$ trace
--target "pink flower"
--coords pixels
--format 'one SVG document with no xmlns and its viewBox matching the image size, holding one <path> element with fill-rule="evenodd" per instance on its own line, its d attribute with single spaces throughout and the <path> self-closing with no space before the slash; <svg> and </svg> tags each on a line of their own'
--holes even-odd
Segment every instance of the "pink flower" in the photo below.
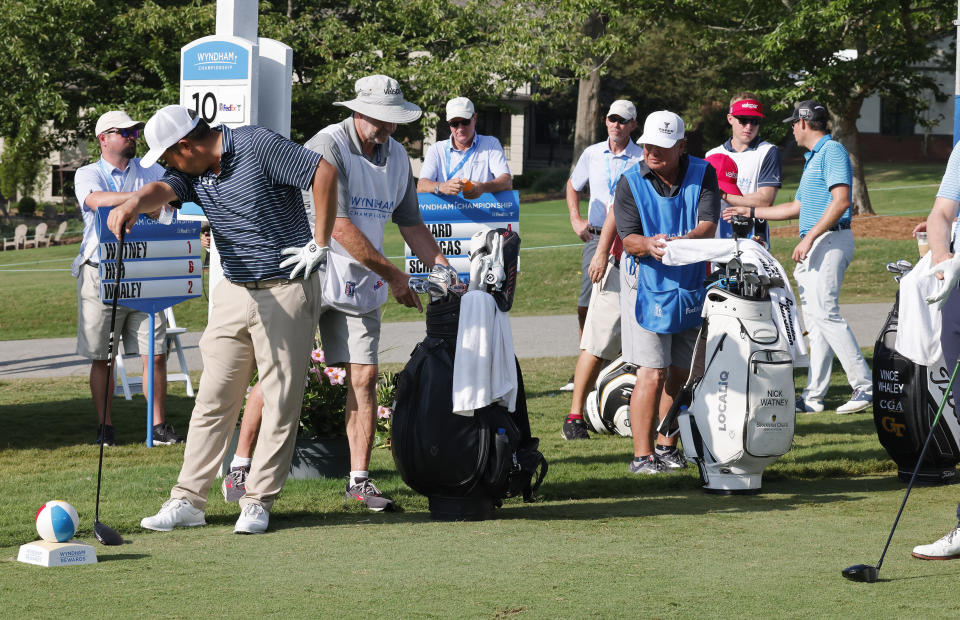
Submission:
<svg viewBox="0 0 960 620">
<path fill-rule="evenodd" d="M 392 410 L 388 407 L 382 406 L 378 406 L 377 417 L 381 419 L 389 419 L 392 414 Z"/>
<path fill-rule="evenodd" d="M 311 353 L 311 360 L 316 363 L 325 363 L 325 356 L 323 350 L 318 348 L 319 349 L 314 349 Z"/>
<path fill-rule="evenodd" d="M 332 385 L 342 385 L 346 376 L 346 372 L 343 368 L 335 367 L 328 367 L 323 370 Z"/>
</svg>

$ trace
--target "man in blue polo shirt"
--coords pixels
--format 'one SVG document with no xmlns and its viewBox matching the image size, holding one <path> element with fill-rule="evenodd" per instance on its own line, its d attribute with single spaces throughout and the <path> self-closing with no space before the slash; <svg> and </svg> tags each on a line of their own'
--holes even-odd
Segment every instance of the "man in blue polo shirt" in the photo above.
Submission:
<svg viewBox="0 0 960 620">
<path fill-rule="evenodd" d="M 844 274 L 852 259 L 854 242 L 851 226 L 850 190 L 852 182 L 852 169 L 846 149 L 827 132 L 828 113 L 824 106 L 812 99 L 798 103 L 792 115 L 783 121 L 791 124 L 798 145 L 808 150 L 799 188 L 792 202 L 754 209 L 756 217 L 771 220 L 799 218 L 800 241 L 793 251 L 793 258 L 797 263 L 794 274 L 798 286 L 805 326 L 809 333 L 809 364 L 807 385 L 796 402 L 797 412 L 812 413 L 825 410 L 823 400 L 829 387 L 834 352 L 839 359 L 854 393 L 849 401 L 837 408 L 837 414 L 848 414 L 864 410 L 872 404 L 872 376 L 853 333 L 839 311 L 838 297 Z M 751 215 L 751 208 L 732 207 L 724 210 L 724 218 L 729 219 L 733 214 Z"/>
<path fill-rule="evenodd" d="M 211 128 L 183 106 L 161 108 L 145 125 L 145 136 L 150 149 L 141 162 L 150 165 L 162 157 L 169 168 L 160 181 L 146 185 L 112 210 L 107 225 L 115 234 L 134 225 L 138 213 L 153 211 L 161 204 L 195 202 L 205 209 L 222 262 L 225 277 L 211 293 L 212 311 L 200 344 L 204 368 L 192 416 L 180 476 L 158 514 L 141 520 L 141 528 L 167 532 L 177 526 L 203 526 L 207 493 L 220 467 L 254 370 L 258 371 L 265 404 L 260 432 L 234 532 L 248 534 L 263 533 L 268 527 L 270 509 L 288 474 L 296 436 L 307 368 L 321 303 L 321 281 L 313 273 L 326 256 L 336 211 L 337 172 L 320 156 L 260 126 Z M 304 209 L 301 191 L 312 187 L 316 224 L 313 236 Z"/>
</svg>

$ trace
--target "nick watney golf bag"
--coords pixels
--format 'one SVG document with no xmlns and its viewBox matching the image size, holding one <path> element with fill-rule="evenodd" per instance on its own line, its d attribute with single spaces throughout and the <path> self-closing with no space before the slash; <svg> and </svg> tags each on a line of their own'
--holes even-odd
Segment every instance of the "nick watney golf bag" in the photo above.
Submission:
<svg viewBox="0 0 960 620">
<path fill-rule="evenodd" d="M 676 415 L 685 457 L 697 464 L 704 490 L 713 493 L 754 493 L 760 490 L 763 469 L 791 448 L 795 425 L 793 359 L 786 339 L 776 327 L 768 288 L 784 285 L 782 278 L 757 274 L 756 268 L 734 259 L 727 266 L 727 277 L 719 279 L 707 288 L 702 314 L 703 321 L 687 384 L 676 399 L 671 413 Z M 705 347 L 702 374 L 696 372 L 698 354 Z M 669 413 L 662 426 L 668 429 L 672 427 Z"/>
<path fill-rule="evenodd" d="M 494 510 L 507 497 L 522 496 L 524 501 L 534 501 L 534 495 L 547 471 L 547 463 L 538 449 L 538 439 L 531 436 L 521 372 L 517 361 L 518 394 L 514 413 L 497 403 L 475 410 L 468 416 L 453 413 L 453 380 L 461 297 L 451 291 L 445 295 L 434 297 L 426 312 L 426 338 L 417 345 L 404 369 L 397 376 L 396 402 L 392 424 L 392 451 L 397 469 L 405 483 L 428 498 L 431 517 L 437 520 L 481 520 L 493 517 Z M 504 279 L 495 298 L 503 311 L 510 310 L 516 280 L 516 262 L 519 239 L 515 232 L 500 229 L 503 245 Z M 480 275 L 479 282 L 495 280 Z M 476 278 L 471 276 L 471 289 Z"/>
<path fill-rule="evenodd" d="M 950 370 L 942 363 L 930 367 L 916 364 L 895 350 L 898 325 L 899 292 L 875 343 L 873 365 L 873 403 L 874 421 L 880 443 L 898 467 L 898 480 L 908 482 L 917 464 L 923 444 L 930 430 L 950 377 Z M 954 405 L 952 394 L 948 394 L 947 410 L 941 417 L 933 434 L 930 445 L 918 471 L 915 484 L 928 485 L 945 484 L 958 481 L 956 466 L 960 461 L 960 426 L 952 413 Z M 898 267 L 900 276 L 912 267 L 905 261 L 888 264 L 888 271 Z"/>
</svg>

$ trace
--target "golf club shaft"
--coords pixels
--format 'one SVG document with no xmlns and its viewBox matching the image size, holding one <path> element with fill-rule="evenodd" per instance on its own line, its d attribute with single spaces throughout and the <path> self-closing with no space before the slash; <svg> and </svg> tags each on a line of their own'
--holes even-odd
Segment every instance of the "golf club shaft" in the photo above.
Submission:
<svg viewBox="0 0 960 620">
<path fill-rule="evenodd" d="M 887 540 L 876 567 L 877 571 L 879 571 L 906 503 L 915 481 L 929 445 L 946 403 L 949 398 L 957 373 L 960 368 L 960 359 L 958 359 L 950 379 L 940 403 L 938 410 L 924 444 L 897 515 L 894 522 Z"/>
<path fill-rule="evenodd" d="M 100 440 L 96 499 L 95 510 L 95 523 L 99 521 L 99 506 L 101 486 L 101 480 L 104 446 L 105 421 L 110 409 L 114 368 L 115 323 L 120 287 L 123 246 L 125 235 L 125 229 L 121 227 L 117 251 L 114 287 L 110 321 L 110 330 L 108 342 L 108 369 L 104 399 L 104 408 L 100 426 Z"/>
</svg>

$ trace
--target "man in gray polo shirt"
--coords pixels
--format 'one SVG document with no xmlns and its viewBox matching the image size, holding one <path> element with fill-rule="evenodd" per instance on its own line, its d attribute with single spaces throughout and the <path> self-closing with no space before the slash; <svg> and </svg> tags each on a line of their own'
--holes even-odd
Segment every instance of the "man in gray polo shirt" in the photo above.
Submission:
<svg viewBox="0 0 960 620">
<path fill-rule="evenodd" d="M 402 145 L 390 137 L 400 123 L 408 123 L 420 118 L 421 108 L 404 100 L 398 81 L 380 74 L 357 79 L 355 99 L 334 103 L 354 111 L 342 122 L 324 128 L 304 145 L 320 154 L 338 170 L 337 214 L 326 268 L 320 324 L 321 340 L 327 364 L 346 364 L 348 391 L 346 419 L 351 455 L 351 471 L 344 495 L 376 511 L 393 509 L 393 501 L 382 495 L 370 480 L 368 467 L 376 426 L 376 391 L 381 313 L 389 289 L 398 303 L 423 310 L 418 296 L 408 286 L 410 276 L 393 265 L 383 254 L 384 231 L 388 219 L 398 225 L 402 237 L 429 270 L 436 264 L 449 264 L 421 217 L 409 158 Z"/>
</svg>

